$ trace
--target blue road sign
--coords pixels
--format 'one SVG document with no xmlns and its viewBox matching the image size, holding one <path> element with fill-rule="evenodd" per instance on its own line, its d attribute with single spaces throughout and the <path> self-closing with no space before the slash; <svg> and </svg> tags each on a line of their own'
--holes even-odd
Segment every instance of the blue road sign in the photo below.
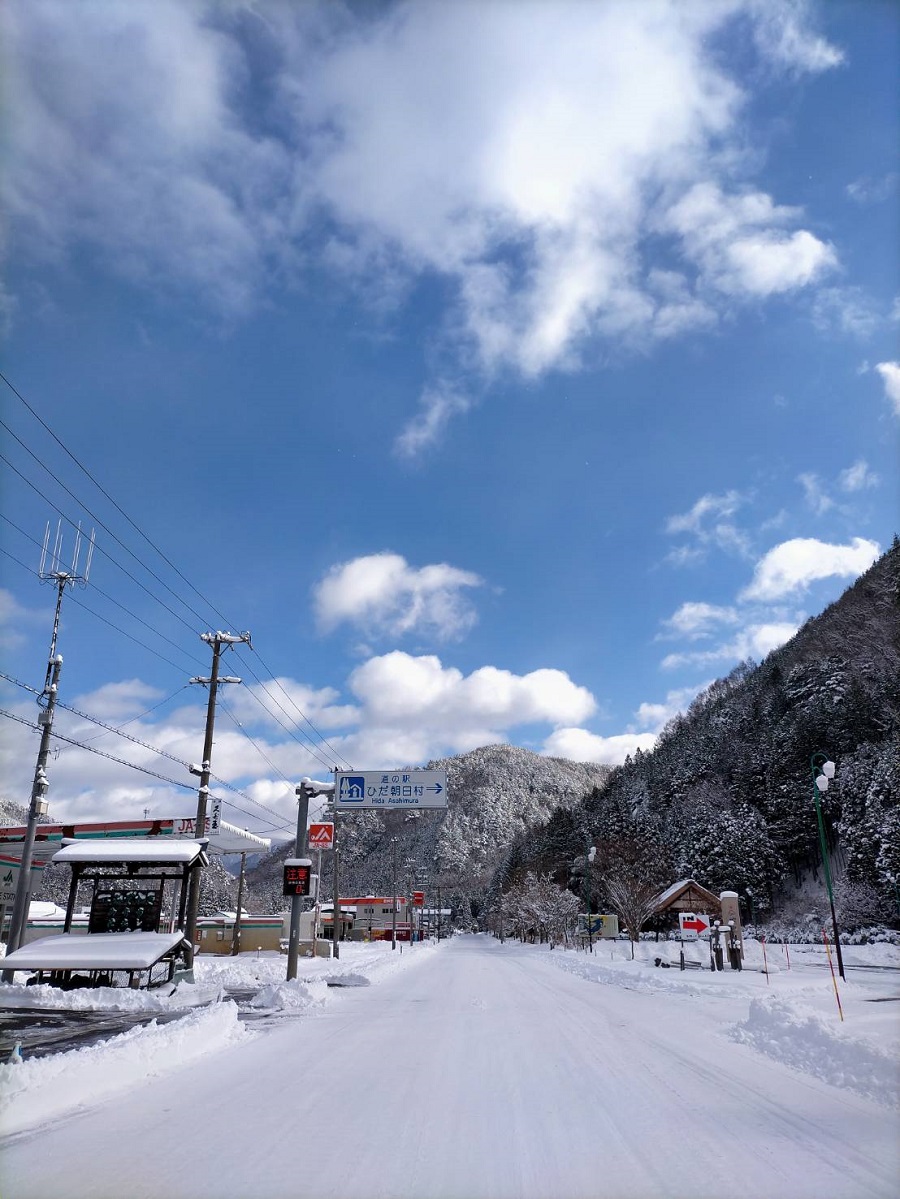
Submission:
<svg viewBox="0 0 900 1199">
<path fill-rule="evenodd" d="M 336 773 L 336 805 L 338 809 L 369 808 L 409 808 L 442 809 L 447 807 L 447 784 L 445 771 L 411 770 Z"/>
</svg>

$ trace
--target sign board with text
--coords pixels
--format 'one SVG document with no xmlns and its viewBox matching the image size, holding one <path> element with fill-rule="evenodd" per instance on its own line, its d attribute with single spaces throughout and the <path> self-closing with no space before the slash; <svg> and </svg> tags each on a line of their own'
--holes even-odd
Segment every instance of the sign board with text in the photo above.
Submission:
<svg viewBox="0 0 900 1199">
<path fill-rule="evenodd" d="M 334 824 L 330 822 L 311 822 L 309 826 L 308 839 L 308 844 L 311 849 L 332 849 L 334 842 Z"/>
<path fill-rule="evenodd" d="M 446 770 L 403 770 L 392 771 L 337 772 L 335 776 L 335 805 L 340 810 L 391 808 L 419 808 L 444 809 L 447 805 L 447 791 Z"/>
<path fill-rule="evenodd" d="M 11 855 L 0 855 L 0 905 L 10 905 L 14 903 L 20 870 L 21 856 L 17 862 Z M 45 859 L 32 860 L 30 875 L 30 891 L 34 892 L 39 887 L 43 876 L 42 872 L 47 863 Z M 61 844 L 55 843 L 54 850 L 61 848 Z"/>
<path fill-rule="evenodd" d="M 284 863 L 283 884 L 283 896 L 309 896 L 311 888 L 311 859 L 286 859 Z"/>
<path fill-rule="evenodd" d="M 413 891 L 413 901 L 414 905 L 418 906 L 422 906 L 424 903 L 425 895 L 424 891 Z"/>
<path fill-rule="evenodd" d="M 710 929 L 711 917 L 707 915 L 684 912 L 679 912 L 680 936 L 682 940 L 697 940 L 699 936 L 708 934 Z"/>
</svg>

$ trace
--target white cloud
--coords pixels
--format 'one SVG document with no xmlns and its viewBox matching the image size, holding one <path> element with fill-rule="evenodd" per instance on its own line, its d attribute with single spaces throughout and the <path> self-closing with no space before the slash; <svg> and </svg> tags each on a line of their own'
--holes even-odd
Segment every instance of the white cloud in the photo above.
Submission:
<svg viewBox="0 0 900 1199">
<path fill-rule="evenodd" d="M 666 521 L 666 532 L 671 533 L 687 533 L 700 534 L 704 532 L 707 518 L 711 516 L 715 518 L 729 517 L 735 513 L 742 503 L 742 498 L 737 491 L 732 490 L 720 496 L 709 494 L 702 496 L 687 513 L 671 517 Z"/>
<path fill-rule="evenodd" d="M 822 515 L 835 506 L 833 501 L 827 493 L 820 479 L 815 473 L 808 472 L 800 475 L 797 480 L 803 486 L 806 504 L 816 515 Z"/>
<path fill-rule="evenodd" d="M 869 568 L 880 554 L 880 548 L 877 543 L 857 537 L 848 545 L 833 545 L 814 539 L 797 538 L 782 543 L 771 550 L 757 563 L 752 583 L 740 593 L 739 600 L 773 601 L 795 593 L 802 593 L 815 581 L 829 577 L 854 578 Z"/>
<path fill-rule="evenodd" d="M 671 654 L 666 656 L 661 663 L 662 668 L 667 670 L 678 669 L 688 666 L 705 668 L 732 662 L 751 660 L 760 661 L 795 635 L 799 627 L 799 621 L 767 621 L 762 623 L 748 625 L 734 639 L 711 650 Z"/>
<path fill-rule="evenodd" d="M 860 459 L 851 466 L 840 472 L 839 479 L 839 485 L 843 491 L 851 493 L 879 486 L 879 475 L 870 470 L 867 461 Z"/>
<path fill-rule="evenodd" d="M 429 632 L 443 639 L 458 638 L 467 632 L 477 620 L 476 612 L 463 593 L 463 589 L 481 586 L 484 581 L 476 574 L 441 563 L 414 569 L 401 555 L 385 552 L 362 557 L 334 566 L 314 588 L 314 605 L 319 626 L 328 632 L 346 621 L 373 635 L 398 635 Z"/>
<path fill-rule="evenodd" d="M 304 716 L 320 729 L 329 730 L 355 723 L 359 715 L 355 706 L 335 703 L 340 694 L 332 687 L 314 688 L 285 677 L 278 677 L 262 684 L 245 682 L 243 686 L 230 689 L 223 698 L 232 713 L 243 722 L 257 722 L 264 719 L 269 728 L 286 725 L 307 729 Z"/>
<path fill-rule="evenodd" d="M 421 412 L 407 424 L 395 441 L 395 451 L 400 457 L 413 458 L 439 441 L 447 425 L 454 415 L 464 413 L 471 405 L 471 401 L 445 385 L 426 388 L 420 399 Z"/>
<path fill-rule="evenodd" d="M 895 414 L 900 416 L 900 363 L 892 361 L 886 361 L 875 365 L 875 369 L 881 376 L 884 386 L 886 395 L 893 407 Z"/>
<path fill-rule="evenodd" d="M 458 669 L 444 666 L 436 656 L 413 656 L 397 651 L 371 659 L 354 670 L 349 679 L 350 688 L 362 705 L 362 721 L 377 728 L 427 729 L 451 740 L 469 730 L 493 730 L 494 736 L 515 726 L 539 722 L 558 724 L 584 720 L 596 710 L 596 702 L 588 690 L 573 683 L 566 673 L 553 669 L 541 669 L 522 676 L 491 666 L 481 667 L 465 677 Z"/>
<path fill-rule="evenodd" d="M 754 26 L 754 38 L 761 51 L 771 62 L 789 70 L 815 73 L 837 66 L 845 60 L 841 51 L 811 29 L 811 6 L 808 0 L 779 0 L 774 5 L 764 0 L 753 0 L 752 7 L 755 11 L 757 19 Z"/>
<path fill-rule="evenodd" d="M 797 209 L 776 206 L 769 195 L 758 192 L 727 196 L 715 182 L 701 182 L 696 184 L 670 208 L 660 222 L 662 228 L 673 231 L 681 238 L 686 255 L 698 266 L 705 281 L 726 295 L 765 297 L 806 286 L 838 263 L 834 250 L 806 230 L 787 231 L 783 227 L 796 221 L 800 214 Z"/>
<path fill-rule="evenodd" d="M 654 747 L 657 739 L 654 733 L 627 733 L 603 737 L 576 726 L 555 730 L 546 740 L 542 752 L 547 756 L 564 758 L 580 762 L 589 762 L 613 766 L 620 765 L 638 749 L 649 753 Z"/>
<path fill-rule="evenodd" d="M 680 713 L 685 712 L 692 700 L 709 686 L 712 679 L 695 686 L 668 691 L 664 702 L 660 703 L 645 702 L 640 705 L 635 715 L 638 726 L 648 730 L 654 734 L 659 734 L 668 722 Z"/>
<path fill-rule="evenodd" d="M 10 0 L 6 17 L 9 117 L 3 191 L 19 244 L 32 256 L 61 257 L 84 245 L 104 268 L 165 294 L 201 295 L 209 308 L 236 318 L 261 302 L 264 291 L 302 273 L 316 241 L 330 270 L 374 279 L 379 298 L 404 295 L 402 280 L 437 274 L 447 283 L 452 306 L 443 327 L 459 353 L 456 364 L 489 373 L 508 366 L 530 378 L 552 368 L 574 368 L 588 338 L 647 341 L 705 328 L 716 320 L 722 296 L 751 301 L 814 284 L 836 261 L 835 251 L 802 225 L 803 215 L 735 179 L 744 146 L 746 96 L 722 47 L 749 20 L 761 60 L 773 70 L 818 71 L 838 64 L 841 53 L 812 31 L 806 6 L 781 0 L 731 0 L 727 3 L 398 3 L 355 16 L 341 6 L 258 3 L 252 9 L 215 3 L 39 4 Z M 454 390 L 438 386 L 424 392 L 423 410 L 398 438 L 397 453 L 415 456 L 438 438 L 449 419 L 468 405 Z M 663 236 L 668 269 L 660 270 L 647 250 Z"/>
<path fill-rule="evenodd" d="M 72 701 L 72 706 L 87 711 L 92 715 L 114 724 L 131 719 L 145 711 L 163 697 L 163 692 L 144 683 L 138 678 L 105 685 L 91 692 L 76 696 Z"/>
<path fill-rule="evenodd" d="M 0 587 L 0 648 L 11 650 L 24 644 L 25 638 L 18 628 L 29 619 L 33 615 L 21 605 L 8 590 Z"/>
<path fill-rule="evenodd" d="M 844 334 L 864 340 L 872 336 L 885 322 L 885 317 L 872 298 L 857 286 L 832 286 L 819 288 L 813 300 L 812 310 L 814 325 L 825 333 L 835 329 Z"/>
<path fill-rule="evenodd" d="M 692 640 L 707 637 L 723 625 L 732 625 L 738 623 L 740 618 L 734 608 L 713 605 L 703 602 L 686 602 L 669 618 L 662 623 L 670 636 L 682 636 Z"/>
<path fill-rule="evenodd" d="M 714 547 L 726 552 L 745 556 L 749 555 L 749 540 L 744 532 L 730 519 L 745 502 L 745 498 L 737 491 L 732 490 L 722 495 L 706 494 L 696 501 L 688 512 L 668 518 L 664 530 L 671 535 L 685 535 L 694 539 L 694 544 L 678 547 L 669 553 L 666 560 L 675 565 L 686 565 L 702 560 L 709 548 Z"/>
<path fill-rule="evenodd" d="M 847 185 L 846 190 L 849 197 L 861 205 L 880 203 L 892 197 L 896 191 L 900 175 L 896 172 L 891 172 L 881 176 L 863 176 Z"/>
</svg>

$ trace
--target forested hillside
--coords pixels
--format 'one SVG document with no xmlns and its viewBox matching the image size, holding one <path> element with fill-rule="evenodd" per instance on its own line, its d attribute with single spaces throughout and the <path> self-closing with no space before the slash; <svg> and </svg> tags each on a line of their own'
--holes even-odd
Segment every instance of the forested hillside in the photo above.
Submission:
<svg viewBox="0 0 900 1199">
<path fill-rule="evenodd" d="M 470 926 L 530 869 L 580 893 L 585 888 L 585 848 L 598 847 L 589 880 L 595 909 L 609 900 L 603 885 L 623 863 L 656 886 L 690 875 L 713 890 L 737 889 L 751 920 L 784 915 L 804 880 L 813 879 L 810 903 L 823 904 L 810 757 L 820 751 L 836 762 L 837 774 L 822 803 L 835 870 L 839 914 L 847 924 L 897 919 L 900 872 L 900 542 L 838 600 L 760 664 L 745 663 L 707 689 L 664 730 L 653 753 L 639 753 L 617 769 L 545 757 L 507 745 L 490 746 L 427 764 L 448 771 L 449 806 L 446 812 L 363 812 L 341 818 L 340 893 L 391 893 L 395 853 L 400 893 L 424 885 L 432 902 L 439 885 L 459 924 Z M 286 845 L 266 856 L 247 875 L 246 906 L 252 911 L 281 911 L 281 862 L 294 848 Z M 218 863 L 205 876 L 202 911 L 235 906 L 236 883 Z M 58 868 L 48 868 L 39 898 L 64 899 L 66 884 Z M 331 895 L 331 855 L 326 852 L 322 870 L 325 895 Z M 7 804 L 6 822 L 24 822 L 24 810 Z"/>
<path fill-rule="evenodd" d="M 458 920 L 465 925 L 478 918 L 487 887 L 513 838 L 546 821 L 556 810 L 568 810 L 608 777 L 610 768 L 546 757 L 509 745 L 490 745 L 459 756 L 428 762 L 428 769 L 446 769 L 448 778 L 448 807 L 446 811 L 369 811 L 340 817 L 340 887 L 342 895 L 391 892 L 394 848 L 391 838 L 395 838 L 399 885 L 404 894 L 415 881 L 430 890 L 429 903 L 440 885 L 443 902 L 452 906 Z M 254 871 L 248 871 L 248 902 L 253 910 L 277 910 L 281 905 L 281 862 L 293 847 L 282 847 L 266 857 Z M 331 854 L 325 853 L 323 867 L 324 892 L 330 897 L 332 888 Z"/>
<path fill-rule="evenodd" d="M 778 915 L 806 875 L 820 868 L 810 756 L 821 750 L 837 763 L 836 777 L 822 801 L 827 833 L 835 859 L 838 902 L 848 923 L 897 917 L 900 870 L 900 542 L 891 549 L 836 602 L 758 665 L 746 662 L 710 687 L 665 729 L 654 752 L 629 759 L 580 805 L 554 814 L 547 823 L 516 840 L 494 883 L 495 892 L 530 869 L 551 871 L 561 884 L 579 882 L 572 869 L 588 844 L 598 845 L 601 862 L 616 845 L 643 848 L 643 868 L 661 884 L 690 875 L 714 890 L 737 889 L 752 919 Z M 592 871 L 597 903 L 603 901 L 603 869 Z"/>
</svg>

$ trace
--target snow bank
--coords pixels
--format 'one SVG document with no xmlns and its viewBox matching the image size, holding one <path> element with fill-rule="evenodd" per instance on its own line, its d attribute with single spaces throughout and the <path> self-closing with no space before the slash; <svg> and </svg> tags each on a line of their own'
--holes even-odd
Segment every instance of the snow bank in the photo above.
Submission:
<svg viewBox="0 0 900 1199">
<path fill-rule="evenodd" d="M 203 986 L 181 983 L 176 987 L 162 988 L 151 991 L 109 987 L 83 988 L 67 991 L 48 985 L 26 987 L 15 985 L 0 988 L 0 1008 L 26 1008 L 42 1010 L 144 1012 L 167 1012 L 209 1004 L 223 997 L 222 989 L 219 985 Z"/>
<path fill-rule="evenodd" d="M 149 1078 L 179 1069 L 200 1057 L 252 1036 L 239 1022 L 237 1006 L 229 1001 L 193 1013 L 160 1027 L 156 1022 L 132 1029 L 101 1044 L 24 1062 L 0 1065 L 0 1134 L 7 1135 L 49 1120 L 69 1110 L 99 1101 L 117 1092 L 131 1090 Z"/>
<path fill-rule="evenodd" d="M 323 981 L 316 981 L 306 984 L 295 980 L 264 986 L 250 1001 L 250 1007 L 265 1011 L 298 1011 L 323 1006 L 326 1001 L 326 987 Z"/>
<path fill-rule="evenodd" d="M 839 1025 L 806 1006 L 774 996 L 751 1000 L 748 1020 L 730 1029 L 730 1036 L 791 1067 L 816 1076 L 831 1084 L 852 1090 L 885 1105 L 900 1106 L 900 1069 L 896 1058 L 868 1040 L 859 1039 L 843 1025 Z"/>
</svg>

